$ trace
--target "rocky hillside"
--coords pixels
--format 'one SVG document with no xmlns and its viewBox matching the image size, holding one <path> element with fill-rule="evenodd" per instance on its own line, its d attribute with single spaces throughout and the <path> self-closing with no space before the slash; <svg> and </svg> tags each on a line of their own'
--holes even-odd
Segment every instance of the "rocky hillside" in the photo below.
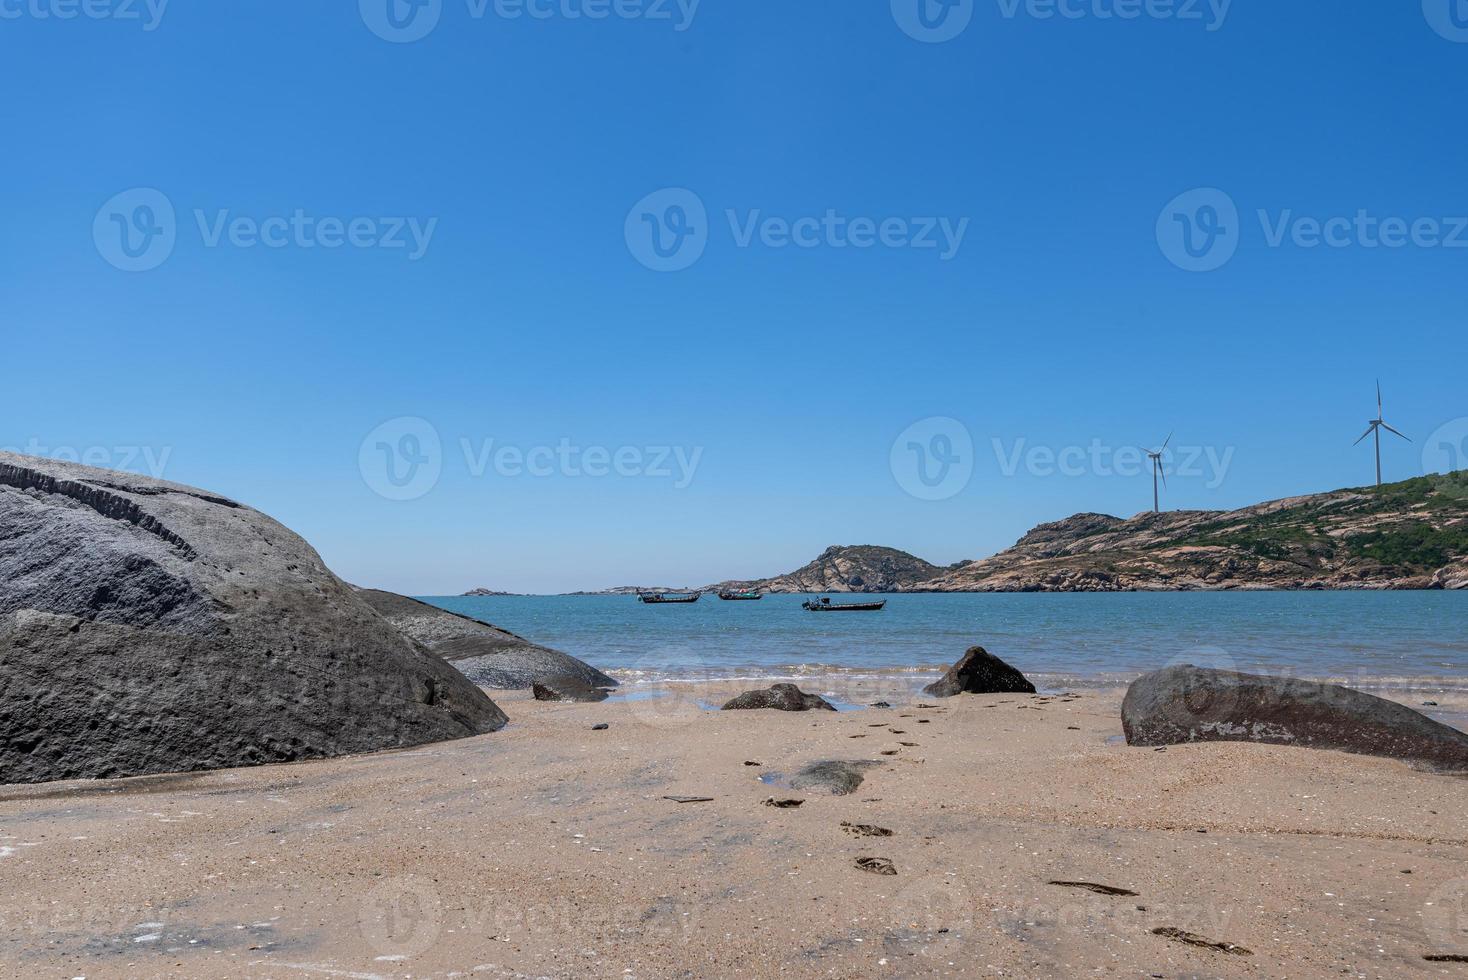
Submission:
<svg viewBox="0 0 1468 980">
<path fill-rule="evenodd" d="M 1139 515 L 1128 520 L 1088 513 L 1038 527 L 1005 552 L 934 577 L 923 588 L 939 591 L 1096 591 L 1257 588 L 1302 589 L 1394 588 L 1411 589 L 1468 587 L 1468 474 L 1425 477 L 1394 484 L 1284 499 L 1227 512 L 1191 511 Z"/>
<path fill-rule="evenodd" d="M 804 569 L 766 580 L 725 584 L 771 591 L 844 592 L 1038 592 L 1239 589 L 1468 589 L 1468 470 L 1446 476 L 1430 476 L 1393 484 L 1283 499 L 1231 511 L 1185 511 L 1141 514 L 1128 520 L 1101 514 L 1082 514 L 1034 528 L 1013 547 L 993 557 L 941 569 L 893 548 L 832 548 Z"/>
<path fill-rule="evenodd" d="M 918 590 L 924 583 L 949 570 L 939 567 L 898 549 L 868 546 L 832 546 L 813 561 L 796 571 L 769 579 L 726 582 L 707 587 L 708 592 L 728 589 L 755 589 L 775 593 L 860 592 L 892 592 Z"/>
</svg>

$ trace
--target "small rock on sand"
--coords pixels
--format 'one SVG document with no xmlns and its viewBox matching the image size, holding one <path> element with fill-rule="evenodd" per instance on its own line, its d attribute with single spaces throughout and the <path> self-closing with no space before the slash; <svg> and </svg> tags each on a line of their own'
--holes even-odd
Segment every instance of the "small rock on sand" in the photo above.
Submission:
<svg viewBox="0 0 1468 980">
<path fill-rule="evenodd" d="M 835 708 L 821 697 L 800 691 L 795 684 L 782 683 L 773 685 L 770 689 L 745 692 L 723 705 L 722 710 L 748 710 L 769 709 L 794 712 L 798 711 L 819 710 L 835 711 Z"/>
<path fill-rule="evenodd" d="M 609 695 L 607 691 L 587 685 L 573 678 L 566 677 L 554 679 L 544 684 L 537 683 L 532 686 L 533 695 L 536 701 L 557 702 L 598 702 L 606 700 Z"/>
<path fill-rule="evenodd" d="M 858 868 L 873 874 L 892 876 L 897 875 L 897 869 L 891 860 L 879 857 L 858 857 L 855 863 Z"/>
<path fill-rule="evenodd" d="M 871 761 L 855 761 L 823 760 L 805 766 L 791 779 L 790 786 L 798 790 L 822 790 L 834 795 L 847 795 L 855 791 L 865 780 L 861 770 L 882 764 Z"/>
</svg>

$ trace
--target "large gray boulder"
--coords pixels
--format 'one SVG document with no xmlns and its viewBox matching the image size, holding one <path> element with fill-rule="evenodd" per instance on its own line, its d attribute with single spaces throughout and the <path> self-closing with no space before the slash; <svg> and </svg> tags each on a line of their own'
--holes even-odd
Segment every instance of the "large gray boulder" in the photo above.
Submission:
<svg viewBox="0 0 1468 980">
<path fill-rule="evenodd" d="M 448 664 L 390 626 L 329 570 L 308 543 L 274 520 L 244 505 L 190 487 L 67 463 L 0 453 L 0 783 L 115 777 L 290 761 L 414 745 L 496 731 L 507 718 L 487 696 Z"/>
<path fill-rule="evenodd" d="M 1036 688 L 1021 672 L 989 653 L 982 646 L 973 646 L 938 681 L 925 687 L 923 693 L 935 697 L 949 697 L 964 693 L 981 694 L 1004 693 L 1036 693 Z"/>
<path fill-rule="evenodd" d="M 1129 745 L 1153 746 L 1202 741 L 1245 741 L 1335 750 L 1394 758 L 1455 771 L 1468 769 L 1468 734 L 1434 721 L 1398 703 L 1336 685 L 1209 669 L 1184 664 L 1148 674 L 1131 684 L 1122 704 L 1122 724 Z"/>
<path fill-rule="evenodd" d="M 500 690 L 530 690 L 536 683 L 553 685 L 559 679 L 570 678 L 589 688 L 615 688 L 619 682 L 573 656 L 534 643 L 491 624 L 394 593 L 374 590 L 360 590 L 359 595 L 393 625 L 426 646 L 480 686 Z"/>
</svg>

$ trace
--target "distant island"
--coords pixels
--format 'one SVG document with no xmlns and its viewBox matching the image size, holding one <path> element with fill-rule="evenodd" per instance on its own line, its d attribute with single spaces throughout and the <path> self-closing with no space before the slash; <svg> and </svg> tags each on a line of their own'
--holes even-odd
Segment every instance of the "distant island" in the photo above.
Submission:
<svg viewBox="0 0 1468 980">
<path fill-rule="evenodd" d="M 1397 483 L 1282 499 L 1231 511 L 1149 512 L 1127 519 L 1089 512 L 1034 528 L 1013 547 L 990 558 L 940 567 L 896 549 L 875 546 L 833 547 L 799 570 L 770 578 L 721 582 L 706 590 L 755 589 L 773 593 L 812 592 L 1095 592 L 1254 589 L 1468 589 L 1468 470 L 1444 476 L 1428 476 Z"/>
</svg>

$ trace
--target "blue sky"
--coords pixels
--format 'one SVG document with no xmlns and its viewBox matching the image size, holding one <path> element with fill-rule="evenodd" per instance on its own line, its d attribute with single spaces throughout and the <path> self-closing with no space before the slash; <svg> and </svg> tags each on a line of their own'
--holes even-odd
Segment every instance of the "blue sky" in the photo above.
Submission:
<svg viewBox="0 0 1468 980">
<path fill-rule="evenodd" d="M 1382 379 L 1388 420 L 1415 440 L 1383 444 L 1387 478 L 1416 476 L 1468 441 L 1468 210 L 1462 92 L 1468 73 L 1468 10 L 1437 3 L 1136 3 L 1084 0 L 1049 18 L 1045 1 L 974 0 L 924 35 L 911 0 L 785 2 L 536 0 L 534 18 L 513 1 L 448 0 L 415 13 L 403 0 L 332 3 L 166 4 L 104 0 L 68 20 L 68 0 L 0 0 L 6 228 L 0 239 L 0 322 L 8 368 L 0 446 L 74 454 L 226 493 L 270 513 L 307 537 L 346 579 L 420 594 L 488 587 L 550 592 L 627 583 L 691 583 L 789 570 L 831 544 L 886 543 L 944 563 L 999 551 L 1034 524 L 1087 509 L 1129 515 L 1151 506 L 1145 465 L 1114 465 L 1116 450 L 1174 439 L 1164 507 L 1213 508 L 1371 481 L 1370 443 L 1354 447 Z M 657 272 L 652 229 L 682 266 Z M 1401 219 L 1398 248 L 1381 244 L 1382 220 Z"/>
</svg>

